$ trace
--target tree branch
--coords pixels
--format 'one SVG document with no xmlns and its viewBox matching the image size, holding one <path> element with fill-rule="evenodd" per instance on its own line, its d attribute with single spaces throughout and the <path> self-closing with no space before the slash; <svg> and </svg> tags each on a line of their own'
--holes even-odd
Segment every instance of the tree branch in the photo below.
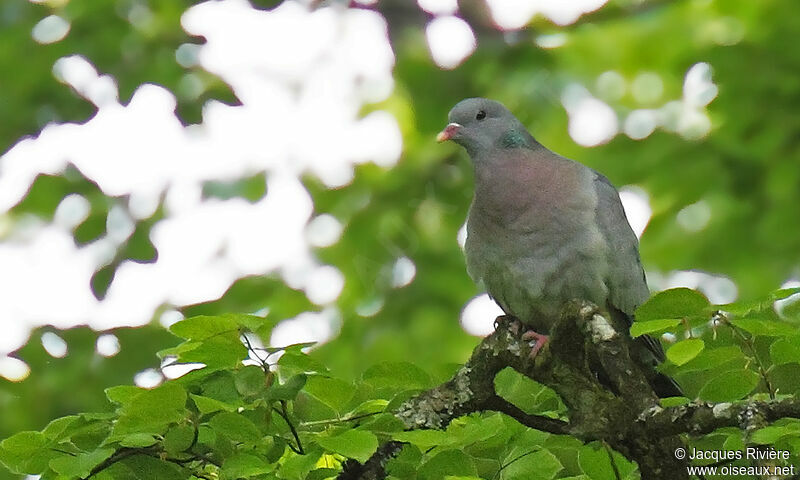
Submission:
<svg viewBox="0 0 800 480">
<path fill-rule="evenodd" d="M 523 372 L 532 372 L 533 362 L 529 356 L 530 346 L 527 341 L 521 339 L 518 331 L 501 328 L 483 340 L 466 363 L 456 373 L 452 379 L 407 401 L 399 407 L 395 414 L 405 425 L 407 429 L 443 429 L 454 419 L 472 412 L 491 410 L 503 412 L 524 424 L 541 430 L 556 434 L 568 433 L 568 424 L 560 420 L 528 414 L 498 396 L 494 389 L 494 379 L 497 373 L 509 366 Z"/>
<path fill-rule="evenodd" d="M 617 325 L 612 318 L 590 303 L 576 301 L 566 307 L 561 318 L 552 325 L 549 342 L 533 360 L 529 355 L 531 346 L 523 337 L 519 322 L 503 322 L 475 348 L 470 358 L 450 380 L 405 402 L 394 413 L 408 429 L 444 429 L 454 419 L 473 412 L 488 411 L 502 412 L 529 427 L 554 434 L 567 434 L 586 442 L 599 440 L 637 463 L 642 477 L 653 480 L 683 480 L 688 478 L 686 459 L 675 459 L 674 450 L 684 446 L 679 434 L 706 434 L 722 427 L 736 426 L 746 431 L 752 431 L 780 418 L 791 417 L 800 418 L 800 401 L 793 399 L 766 402 L 752 401 L 739 404 L 696 403 L 668 408 L 662 408 L 641 367 L 631 359 L 630 350 L 634 343 L 623 325 Z M 494 376 L 507 366 L 555 390 L 567 407 L 569 421 L 528 414 L 497 395 L 494 389 Z M 364 466 L 352 461 L 347 463 L 339 479 L 385 479 L 384 465 L 401 450 L 402 443 L 392 441 L 382 446 Z"/>
<path fill-rule="evenodd" d="M 337 480 L 380 480 L 386 478 L 385 466 L 388 461 L 399 453 L 404 443 L 392 441 L 381 445 L 376 452 L 363 465 L 354 460 L 349 460 L 344 463 L 342 472 L 337 476 Z"/>
<path fill-rule="evenodd" d="M 792 397 L 773 401 L 752 401 L 741 403 L 712 403 L 700 402 L 668 408 L 655 407 L 641 414 L 638 421 L 644 424 L 647 429 L 666 435 L 673 435 L 681 433 L 688 433 L 694 435 L 706 434 L 723 427 L 737 427 L 745 431 L 752 431 L 781 418 L 800 418 L 800 400 Z"/>
<path fill-rule="evenodd" d="M 555 434 L 567 434 L 569 431 L 569 423 L 561 420 L 535 415 L 528 414 L 516 406 L 499 396 L 496 395 L 487 400 L 484 409 L 503 413 L 513 418 L 522 424 L 530 428 Z"/>
<path fill-rule="evenodd" d="M 473 412 L 498 411 L 510 416 L 526 426 L 555 434 L 568 434 L 585 441 L 604 440 L 613 448 L 639 463 L 643 478 L 686 479 L 685 464 L 673 458 L 672 451 L 683 443 L 676 437 L 654 438 L 637 419 L 638 412 L 658 406 L 658 400 L 641 371 L 628 355 L 628 346 L 632 341 L 626 333 L 619 333 L 611 321 L 593 305 L 585 302 L 575 302 L 567 308 L 551 330 L 550 341 L 533 360 L 530 356 L 531 345 L 523 337 L 524 330 L 518 322 L 504 322 L 475 348 L 470 358 L 450 380 L 407 401 L 394 412 L 408 430 L 421 429 L 444 429 L 454 419 Z M 495 375 L 506 367 L 510 367 L 534 380 L 555 390 L 567 406 L 569 421 L 529 414 L 495 394 L 494 383 Z M 399 448 L 377 451 L 372 459 L 382 465 L 399 452 Z M 355 466 L 350 462 L 339 478 L 384 478 L 378 477 L 352 476 Z M 597 379 L 604 378 L 607 385 Z"/>
</svg>

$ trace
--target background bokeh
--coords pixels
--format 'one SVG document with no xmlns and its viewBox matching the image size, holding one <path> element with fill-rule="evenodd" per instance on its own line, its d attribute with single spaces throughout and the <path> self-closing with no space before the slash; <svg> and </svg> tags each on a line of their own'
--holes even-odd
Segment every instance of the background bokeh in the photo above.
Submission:
<svg viewBox="0 0 800 480">
<path fill-rule="evenodd" d="M 457 147 L 433 142 L 451 106 L 466 96 L 487 96 L 505 102 L 545 146 L 604 172 L 621 190 L 653 291 L 675 286 L 699 287 L 715 304 L 757 298 L 781 286 L 800 285 L 800 82 L 799 17 L 793 0 L 585 0 L 570 2 L 539 0 L 382 0 L 378 2 L 113 0 L 3 0 L 0 9 L 0 439 L 22 429 L 40 428 L 57 415 L 108 408 L 102 388 L 132 382 L 149 387 L 181 372 L 160 369 L 155 352 L 179 342 L 163 328 L 189 315 L 229 312 L 257 313 L 277 323 L 265 345 L 320 341 L 313 354 L 340 377 L 355 378 L 377 361 L 411 361 L 438 379 L 446 378 L 490 327 L 495 309 L 467 278 L 459 245 L 471 193 L 471 165 Z M 784 318 L 798 320 L 798 309 L 791 300 L 778 306 Z"/>
</svg>

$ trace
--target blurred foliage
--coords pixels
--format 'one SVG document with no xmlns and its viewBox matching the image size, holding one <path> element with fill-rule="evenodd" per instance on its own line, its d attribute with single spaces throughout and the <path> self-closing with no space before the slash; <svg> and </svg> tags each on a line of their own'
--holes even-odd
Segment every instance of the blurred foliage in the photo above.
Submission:
<svg viewBox="0 0 800 480">
<path fill-rule="evenodd" d="M 456 240 L 471 197 L 471 166 L 454 146 L 436 146 L 433 141 L 452 105 L 465 96 L 485 96 L 500 99 L 550 148 L 602 171 L 617 185 L 636 184 L 647 190 L 654 213 L 642 239 L 642 256 L 647 270 L 699 269 L 731 277 L 740 291 L 738 304 L 716 307 L 687 290 L 654 298 L 637 326 L 640 333 L 670 331 L 680 340 L 669 348 L 666 370 L 680 381 L 689 396 L 717 401 L 738 399 L 748 395 L 793 394 L 800 390 L 799 311 L 795 302 L 777 315 L 770 292 L 800 271 L 800 116 L 800 50 L 791 47 L 800 34 L 795 0 L 692 0 L 635 2 L 619 0 L 565 28 L 538 18 L 524 31 L 505 35 L 479 27 L 479 49 L 454 71 L 442 71 L 430 60 L 421 25 L 388 17 L 396 58 L 394 95 L 378 106 L 395 114 L 403 134 L 404 158 L 392 169 L 361 165 L 351 185 L 331 191 L 312 178 L 305 179 L 319 213 L 330 213 L 347 227 L 337 244 L 317 250 L 318 258 L 339 268 L 347 280 L 336 305 L 341 313 L 341 330 L 336 339 L 307 355 L 295 348 L 282 357 L 281 378 L 271 384 L 254 382 L 254 369 L 237 364 L 246 353 L 229 332 L 228 344 L 176 348 L 175 353 L 226 362 L 145 393 L 127 387 L 103 388 L 130 383 L 134 373 L 159 364 L 155 353 L 179 342 L 157 325 L 115 331 L 122 351 L 109 359 L 95 353 L 96 334 L 83 327 L 59 332 L 70 348 L 66 358 L 54 359 L 41 348 L 37 331 L 28 345 L 15 354 L 31 366 L 31 376 L 19 383 L 0 381 L 0 439 L 23 430 L 41 429 L 54 418 L 85 412 L 107 412 L 62 418 L 43 432 L 8 438 L 0 459 L 15 471 L 38 471 L 47 467 L 66 475 L 84 473 L 110 455 L 109 446 L 157 447 L 177 456 L 187 450 L 187 428 L 197 429 L 196 446 L 230 461 L 221 466 L 229 477 L 260 475 L 281 458 L 282 478 L 323 478 L 346 457 L 362 459 L 377 439 L 397 438 L 396 426 L 388 416 L 377 414 L 355 429 L 327 420 L 383 410 L 413 392 L 447 378 L 477 342 L 458 327 L 458 311 L 478 291 L 467 276 Z M 163 84 L 178 96 L 178 111 L 186 123 L 198 122 L 206 98 L 237 102 L 227 85 L 198 68 L 184 68 L 175 61 L 175 49 L 184 42 L 202 43 L 180 29 L 180 14 L 193 2 L 185 0 L 44 1 L 6 0 L 0 3 L 0 150 L 4 151 L 24 135 L 33 135 L 49 121 L 86 121 L 93 108 L 52 77 L 53 62 L 62 56 L 79 53 L 118 81 L 123 103 L 141 82 Z M 461 418 L 443 436 L 414 434 L 390 469 L 395 478 L 441 478 L 443 471 L 466 478 L 490 478 L 504 465 L 502 478 L 526 478 L 527 465 L 536 465 L 542 477 L 613 478 L 603 447 L 527 430 L 499 414 Z M 559 98 L 564 86 L 577 81 L 622 114 L 637 108 L 651 108 L 680 97 L 685 70 L 701 60 L 711 64 L 720 95 L 708 106 L 713 128 L 707 137 L 692 141 L 660 130 L 639 142 L 620 135 L 605 145 L 588 149 L 576 145 L 567 134 L 567 117 Z M 184 313 L 230 322 L 266 337 L 277 322 L 314 308 L 303 295 L 273 277 L 240 279 L 221 300 L 190 307 Z M 13 215 L 32 214 L 50 220 L 56 205 L 67 193 L 82 193 L 92 203 L 92 213 L 75 233 L 85 243 L 101 234 L 111 202 L 91 183 L 74 171 L 61 177 L 40 177 Z M 627 88 L 620 97 L 604 98 L 596 78 L 605 71 L 617 71 L 629 84 L 642 72 L 655 72 L 663 82 L 662 95 L 642 103 Z M 554 415 L 562 413 L 559 400 L 512 374 L 498 376 L 498 389 L 524 407 Z M 756 433 L 749 441 L 790 449 L 796 456 L 800 447 L 797 422 L 785 421 Z M 65 16 L 73 25 L 65 40 L 41 46 L 31 39 L 32 26 L 52 12 Z M 133 478 L 130 469 L 161 471 L 161 478 L 182 478 L 183 471 L 159 459 L 135 455 L 114 468 L 119 478 Z M 678 212 L 702 200 L 712 214 L 705 228 L 689 232 L 677 222 Z M 141 223 L 121 256 L 145 261 L 154 255 L 147 234 L 152 223 Z M 401 288 L 392 287 L 392 266 L 401 257 L 409 257 L 417 267 L 414 282 Z M 741 432 L 724 430 L 696 441 L 702 448 L 740 448 Z M 254 198 L 264 194 L 245 179 L 239 185 L 208 185 L 208 194 Z M 282 400 L 290 403 L 286 417 L 307 427 L 300 436 L 308 455 L 296 455 L 287 447 L 295 442 L 279 408 Z M 532 45 L 539 34 L 565 33 L 567 43 L 553 50 Z M 92 286 L 101 297 L 118 262 L 97 274 Z M 130 417 L 130 429 L 106 441 L 112 419 Z M 254 312 L 269 306 L 268 319 L 218 317 L 226 312 Z M 33 455 L 43 448 L 66 443 L 70 454 Z M 131 13 L 144 6 L 151 16 L 144 23 Z M 634 468 L 615 456 L 624 479 Z M 669 305 L 697 306 L 692 311 L 669 312 Z M 269 437 L 273 443 L 254 445 L 255 435 Z M 712 315 L 717 307 L 729 313 L 723 317 Z M 0 479 L 20 477 L 0 471 Z M 267 8 L 277 2 L 252 2 Z"/>
<path fill-rule="evenodd" d="M 291 479 L 323 479 L 335 477 L 348 457 L 366 463 L 381 442 L 405 441 L 401 453 L 386 466 L 391 479 L 481 478 L 485 479 L 580 478 L 593 479 L 636 478 L 636 466 L 617 454 L 613 454 L 596 442 L 584 444 L 576 439 L 532 430 L 499 413 L 476 413 L 454 420 L 444 431 L 408 430 L 391 412 L 413 394 L 436 385 L 430 370 L 410 362 L 382 362 L 370 365 L 356 380 L 345 377 L 305 351 L 310 343 L 270 349 L 251 344 L 251 336 L 267 337 L 276 323 L 268 318 L 241 314 L 193 317 L 173 324 L 169 331 L 184 342 L 160 351 L 158 356 L 172 364 L 205 366 L 150 390 L 124 384 L 105 389 L 107 400 L 95 413 L 68 414 L 49 423 L 42 431 L 21 431 L 0 442 L 0 461 L 14 473 L 41 474 L 43 479 L 95 478 L 100 479 L 154 478 Z M 662 291 L 639 308 L 633 333 L 679 332 L 682 339 L 668 348 L 665 370 L 679 380 L 688 397 L 713 402 L 733 402 L 752 394 L 772 398 L 796 393 L 797 380 L 782 370 L 800 367 L 799 328 L 778 318 L 773 303 L 800 292 L 800 288 L 779 290 L 759 301 L 714 306 L 695 290 L 680 288 Z M 711 435 L 690 439 L 694 447 L 711 450 L 740 450 L 746 445 L 765 445 L 791 452 L 790 465 L 800 460 L 800 421 L 785 419 L 753 432 L 722 428 Z M 494 378 L 498 393 L 528 413 L 566 419 L 567 411 L 554 392 L 506 368 Z M 132 361 L 130 354 L 117 356 L 107 362 L 88 361 L 85 345 L 79 354 L 68 355 L 70 365 L 51 365 L 43 376 L 57 392 L 85 376 L 74 372 L 75 364 L 111 367 L 122 357 Z M 69 332 L 70 345 L 81 346 L 86 330 Z M 79 394 L 60 410 L 65 414 L 82 401 Z M 29 346 L 20 353 L 24 358 L 42 357 Z M 733 463 L 747 466 L 746 458 Z"/>
</svg>

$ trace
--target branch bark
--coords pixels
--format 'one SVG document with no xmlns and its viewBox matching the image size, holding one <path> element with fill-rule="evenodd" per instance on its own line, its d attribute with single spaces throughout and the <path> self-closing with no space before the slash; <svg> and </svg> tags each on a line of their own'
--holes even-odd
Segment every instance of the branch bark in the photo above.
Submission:
<svg viewBox="0 0 800 480">
<path fill-rule="evenodd" d="M 679 435 L 684 434 L 696 435 L 710 433 L 718 428 L 734 426 L 751 431 L 779 418 L 789 417 L 800 418 L 800 402 L 792 398 L 778 401 L 753 401 L 736 404 L 693 403 L 669 408 L 661 407 L 644 374 L 630 356 L 629 350 L 632 340 L 622 326 L 616 325 L 594 305 L 586 302 L 573 302 L 554 325 L 549 342 L 534 360 L 530 358 L 530 344 L 523 339 L 519 324 L 504 322 L 475 348 L 470 358 L 450 380 L 405 402 L 394 413 L 408 429 L 444 429 L 454 419 L 473 412 L 486 411 L 502 412 L 529 427 L 554 434 L 570 435 L 586 442 L 601 440 L 639 465 L 642 478 L 653 480 L 688 479 L 686 459 L 675 459 L 675 450 L 685 446 Z M 529 414 L 495 394 L 494 376 L 508 366 L 558 392 L 568 410 L 568 421 Z M 350 461 L 338 479 L 369 480 L 385 478 L 384 465 L 401 450 L 399 442 L 388 442 L 363 466 Z"/>
<path fill-rule="evenodd" d="M 779 400 L 761 401 L 751 401 L 740 403 L 716 403 L 697 402 L 681 406 L 666 408 L 655 407 L 641 414 L 638 421 L 644 424 L 647 429 L 655 431 L 665 435 L 673 435 L 683 433 L 698 435 L 706 434 L 723 427 L 737 427 L 744 431 L 753 431 L 781 418 L 800 418 L 800 401 L 794 397 Z"/>
</svg>

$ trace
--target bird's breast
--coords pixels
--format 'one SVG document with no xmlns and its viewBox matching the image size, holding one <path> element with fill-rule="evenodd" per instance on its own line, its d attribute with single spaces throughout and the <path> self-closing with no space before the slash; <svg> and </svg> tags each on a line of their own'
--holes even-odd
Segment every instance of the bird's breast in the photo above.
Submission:
<svg viewBox="0 0 800 480">
<path fill-rule="evenodd" d="M 582 298 L 604 304 L 607 292 L 604 280 L 608 270 L 608 247 L 597 227 L 594 215 L 596 200 L 589 189 L 578 188 L 573 195 L 547 190 L 551 195 L 541 196 L 530 190 L 506 193 L 501 191 L 495 197 L 483 198 L 477 190 L 468 219 L 465 249 L 468 271 L 473 279 L 484 284 L 488 292 L 507 312 L 531 324 L 536 316 L 556 317 L 565 303 L 574 298 Z"/>
</svg>

